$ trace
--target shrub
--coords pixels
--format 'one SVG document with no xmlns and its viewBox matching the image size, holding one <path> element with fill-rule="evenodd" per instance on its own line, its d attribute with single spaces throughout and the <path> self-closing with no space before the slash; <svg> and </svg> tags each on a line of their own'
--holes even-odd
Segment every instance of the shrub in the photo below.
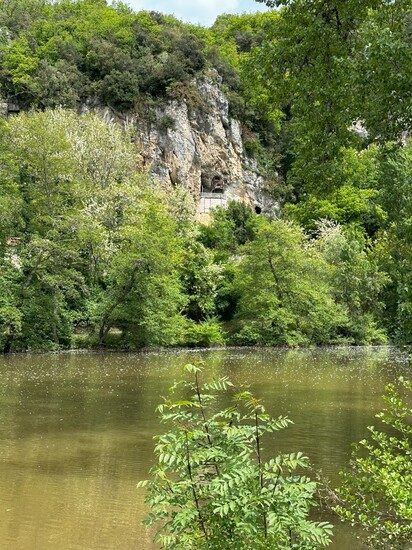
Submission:
<svg viewBox="0 0 412 550">
<path fill-rule="evenodd" d="M 308 239 L 299 227 L 282 220 L 269 221 L 261 218 L 260 226 L 253 241 L 246 244 L 239 263 L 235 282 L 240 294 L 237 311 L 235 318 L 239 323 L 239 330 L 235 337 L 238 343 L 272 345 L 299 345 L 333 343 L 338 340 L 340 327 L 347 325 L 347 316 L 344 308 L 333 299 L 333 291 L 330 281 L 330 267 Z"/>
<path fill-rule="evenodd" d="M 249 157 L 256 157 L 261 150 L 262 146 L 258 137 L 254 135 L 250 135 L 244 142 L 244 145 L 246 153 Z"/>
<path fill-rule="evenodd" d="M 342 329 L 342 334 L 349 343 L 360 344 L 382 344 L 387 342 L 385 332 L 378 324 L 378 320 L 383 308 L 381 297 L 382 290 L 388 282 L 388 277 L 379 267 L 368 242 L 361 234 L 353 232 L 327 220 L 322 220 L 318 225 L 318 237 L 316 244 L 327 262 L 331 268 L 331 277 L 330 282 L 333 289 L 332 293 L 336 302 L 346 309 L 347 323 Z"/>
<path fill-rule="evenodd" d="M 200 241 L 207 247 L 215 249 L 223 254 L 227 254 L 228 252 L 235 253 L 238 247 L 254 239 L 256 235 L 258 226 L 258 217 L 250 206 L 240 201 L 230 200 L 226 208 L 218 207 L 213 210 L 212 215 L 212 222 L 209 226 L 200 226 Z"/>
<path fill-rule="evenodd" d="M 170 130 L 174 130 L 176 125 L 176 121 L 174 117 L 172 115 L 166 114 L 160 118 L 157 123 L 157 125 L 160 131 L 162 131 L 167 132 L 170 128 Z"/>
<path fill-rule="evenodd" d="M 216 412 L 217 400 L 232 389 L 232 384 L 226 377 L 201 385 L 199 379 L 201 368 L 187 364 L 186 369 L 193 381 L 176 383 L 171 392 L 181 389 L 184 396 L 176 401 L 167 398 L 158 408 L 161 420 L 172 424 L 171 429 L 158 437 L 156 446 L 157 464 L 153 469 L 151 479 L 138 485 L 148 488 L 147 501 L 152 509 L 147 521 L 148 525 L 158 525 L 157 540 L 164 549 L 244 550 L 249 549 L 315 549 L 329 545 L 332 526 L 312 521 L 308 518 L 317 484 L 295 470 L 308 468 L 308 459 L 300 453 L 282 454 L 264 463 L 262 456 L 262 440 L 265 435 L 285 428 L 292 422 L 286 417 L 271 418 L 263 406 L 248 390 L 233 395 L 229 408 Z"/>
<path fill-rule="evenodd" d="M 392 384 L 387 386 L 385 400 L 387 408 L 377 416 L 389 429 L 390 433 L 381 432 L 374 427 L 369 427 L 371 438 L 360 441 L 354 448 L 349 470 L 343 473 L 343 482 L 337 493 L 342 502 L 334 509 L 343 520 L 350 521 L 353 526 L 359 526 L 366 535 L 366 541 L 373 549 L 401 549 L 412 542 L 412 448 L 411 444 L 412 434 L 412 409 L 410 401 L 412 386 L 411 382 L 401 379 L 399 388 Z M 401 395 L 401 387 L 409 394 L 409 403 Z"/>
<path fill-rule="evenodd" d="M 216 318 L 212 318 L 199 323 L 189 321 L 185 336 L 185 345 L 196 347 L 209 347 L 215 345 L 221 345 L 225 343 L 225 340 L 220 323 Z"/>
<path fill-rule="evenodd" d="M 103 102 L 121 110 L 128 110 L 133 108 L 139 95 L 139 82 L 137 77 L 133 74 L 129 72 L 121 72 L 114 69 L 110 74 L 106 75 L 101 84 L 101 90 L 100 95 Z"/>
<path fill-rule="evenodd" d="M 208 113 L 210 109 L 205 98 L 201 94 L 197 86 L 193 82 L 187 81 L 173 81 L 166 90 L 168 98 L 181 102 L 184 101 L 191 112 L 201 110 L 205 113 Z"/>
</svg>

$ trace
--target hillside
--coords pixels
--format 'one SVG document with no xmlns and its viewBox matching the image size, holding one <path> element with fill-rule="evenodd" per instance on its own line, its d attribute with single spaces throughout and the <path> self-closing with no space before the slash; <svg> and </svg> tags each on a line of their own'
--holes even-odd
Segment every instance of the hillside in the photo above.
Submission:
<svg viewBox="0 0 412 550">
<path fill-rule="evenodd" d="M 240 67 L 245 61 L 252 47 L 261 40 L 261 26 L 271 16 L 223 17 L 216 23 L 216 29 L 209 29 L 183 24 L 172 17 L 153 12 L 134 13 L 125 7 L 111 8 L 103 2 L 58 3 L 53 5 L 42 2 L 32 3 L 29 12 L 16 2 L 6 5 L 2 11 L 3 37 L 0 88 L 3 99 L 1 110 L 4 115 L 17 113 L 21 110 L 63 107 L 85 112 L 90 111 L 99 112 L 109 120 L 133 125 L 140 145 L 141 167 L 168 185 L 182 185 L 189 190 L 198 206 L 198 213 L 207 215 L 211 204 L 224 204 L 231 199 L 246 201 L 259 211 L 274 212 L 277 198 L 273 187 L 278 175 L 275 165 L 268 170 L 259 159 L 260 136 L 256 128 L 258 117 L 246 107 L 247 98 Z M 225 197 L 200 199 L 201 190 L 212 191 L 213 179 L 224 182 Z M 223 30 L 231 38 L 221 43 Z M 240 28 L 230 29 L 230 24 L 238 21 Z M 270 146 L 275 144 L 271 135 Z M 268 116 L 265 123 L 270 127 Z M 97 19 L 100 26 L 93 25 Z"/>
<path fill-rule="evenodd" d="M 189 25 L 155 12 L 135 12 L 122 3 L 110 5 L 104 0 L 7 0 L 0 5 L 0 164 L 0 346 L 4 351 L 89 346 L 133 348 L 166 345 L 204 345 L 228 343 L 247 345 L 293 345 L 348 343 L 411 342 L 411 163 L 410 2 L 337 2 L 321 0 L 266 2 L 281 9 L 253 15 L 222 15 L 211 28 Z"/>
</svg>

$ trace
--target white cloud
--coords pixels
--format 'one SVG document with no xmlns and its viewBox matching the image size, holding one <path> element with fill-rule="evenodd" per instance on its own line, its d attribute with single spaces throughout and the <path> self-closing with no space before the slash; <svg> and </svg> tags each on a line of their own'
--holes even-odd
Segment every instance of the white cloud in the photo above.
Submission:
<svg viewBox="0 0 412 550">
<path fill-rule="evenodd" d="M 252 0 L 246 2 L 239 0 L 128 0 L 128 2 L 134 9 L 146 9 L 173 14 L 180 19 L 193 22 L 193 23 L 212 24 L 218 15 L 224 13 L 239 13 L 245 10 L 245 2 L 247 5 L 246 11 L 258 11 L 264 9 L 261 5 L 257 4 Z"/>
</svg>

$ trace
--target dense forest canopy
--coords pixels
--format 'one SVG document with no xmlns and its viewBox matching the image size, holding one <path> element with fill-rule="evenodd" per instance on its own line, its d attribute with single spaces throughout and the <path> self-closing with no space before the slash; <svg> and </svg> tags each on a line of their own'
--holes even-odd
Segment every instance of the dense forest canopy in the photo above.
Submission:
<svg viewBox="0 0 412 550">
<path fill-rule="evenodd" d="M 104 0 L 4 0 L 0 6 L 0 95 L 5 104 L 19 106 L 21 114 L 0 119 L 0 347 L 4 351 L 89 345 L 121 346 L 127 348 L 158 345 L 204 345 L 229 342 L 251 345 L 398 342 L 412 344 L 412 144 L 409 138 L 412 116 L 412 0 L 294 0 L 265 3 L 278 9 L 252 15 L 222 15 L 211 28 L 190 25 L 156 12 L 135 12 L 122 2 L 111 5 Z M 257 160 L 271 192 L 282 205 L 280 220 L 257 215 L 249 206 L 237 202 L 214 212 L 210 226 L 200 226 L 194 221 L 192 199 L 181 186 L 165 192 L 138 169 L 134 129 L 108 123 L 92 112 L 95 107 L 108 106 L 116 111 L 146 116 L 155 105 L 170 99 L 199 103 L 195 80 L 212 69 L 219 73 L 233 115 L 241 121 L 245 148 Z"/>
</svg>

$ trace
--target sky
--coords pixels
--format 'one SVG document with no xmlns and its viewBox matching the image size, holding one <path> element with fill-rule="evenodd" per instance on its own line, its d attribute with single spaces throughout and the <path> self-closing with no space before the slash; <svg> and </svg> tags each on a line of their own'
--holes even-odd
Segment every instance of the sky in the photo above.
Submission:
<svg viewBox="0 0 412 550">
<path fill-rule="evenodd" d="M 203 25 L 211 25 L 219 14 L 226 13 L 235 13 L 265 11 L 265 6 L 252 0 L 126 0 L 126 2 L 136 10 L 143 9 L 158 11 L 164 13 L 174 14 L 177 18 L 194 23 L 199 23 Z"/>
</svg>

